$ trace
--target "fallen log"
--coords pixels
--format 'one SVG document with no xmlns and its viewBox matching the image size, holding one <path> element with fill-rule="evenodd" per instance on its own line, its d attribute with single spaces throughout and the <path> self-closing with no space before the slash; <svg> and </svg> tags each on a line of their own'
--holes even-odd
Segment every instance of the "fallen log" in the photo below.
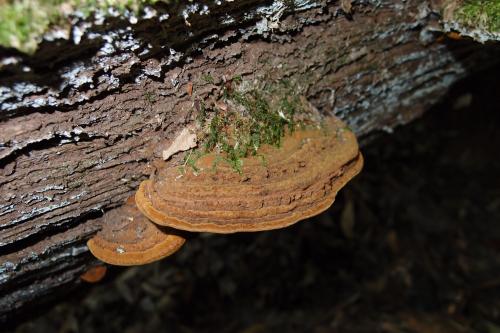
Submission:
<svg viewBox="0 0 500 333">
<path fill-rule="evenodd" d="M 441 23 L 442 4 L 416 1 L 252 1 L 163 6 L 153 7 L 155 14 L 145 15 L 132 24 L 131 18 L 114 18 L 91 22 L 80 20 L 73 24 L 72 39 L 44 41 L 33 55 L 26 55 L 11 49 L 0 50 L 0 322 L 80 285 L 79 275 L 95 262 L 84 243 L 100 228 L 103 214 L 123 203 L 149 174 L 151 161 L 160 157 L 163 149 L 177 132 L 197 119 L 196 102 L 214 98 L 224 83 L 235 78 L 252 86 L 289 84 L 321 113 L 337 115 L 344 120 L 362 140 L 379 131 L 389 131 L 416 118 L 441 98 L 452 85 L 469 74 L 499 62 L 500 49 L 495 43 L 481 44 L 466 37 L 446 36 L 447 25 Z M 486 38 L 495 39 L 498 35 L 490 34 Z"/>
</svg>

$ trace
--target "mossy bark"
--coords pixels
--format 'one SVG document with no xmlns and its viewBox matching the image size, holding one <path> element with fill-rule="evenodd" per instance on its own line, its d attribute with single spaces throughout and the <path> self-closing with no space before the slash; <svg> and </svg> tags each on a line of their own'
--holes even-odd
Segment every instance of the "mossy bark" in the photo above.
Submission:
<svg viewBox="0 0 500 333">
<path fill-rule="evenodd" d="M 103 213 L 120 205 L 137 189 L 139 182 L 147 177 L 150 171 L 149 165 L 178 131 L 197 118 L 195 101 L 213 101 L 227 78 L 241 77 L 242 83 L 258 88 L 262 82 L 273 84 L 286 80 L 293 83 L 297 95 L 304 98 L 325 115 L 334 114 L 344 119 L 365 143 L 369 135 L 381 130 L 388 131 L 417 117 L 442 97 L 449 87 L 469 73 L 493 64 L 500 59 L 500 49 L 495 45 L 486 46 L 467 40 L 449 40 L 438 30 L 439 10 L 422 1 L 355 1 L 351 11 L 335 1 L 248 1 L 211 6 L 208 13 L 199 10 L 187 13 L 180 7 L 166 19 L 160 6 L 156 16 L 133 24 L 115 18 L 99 25 L 79 23 L 73 29 L 77 40 L 44 42 L 33 56 L 26 56 L 11 50 L 0 50 L 0 295 L 0 318 L 4 320 L 70 289 L 79 285 L 79 275 L 94 262 L 84 242 L 101 227 Z"/>
<path fill-rule="evenodd" d="M 462 37 L 466 36 L 482 42 L 495 41 L 500 41 L 500 2 L 496 1 L 480 0 L 444 0 L 442 5 L 443 27 L 445 31 L 451 31 L 459 33 Z"/>
</svg>

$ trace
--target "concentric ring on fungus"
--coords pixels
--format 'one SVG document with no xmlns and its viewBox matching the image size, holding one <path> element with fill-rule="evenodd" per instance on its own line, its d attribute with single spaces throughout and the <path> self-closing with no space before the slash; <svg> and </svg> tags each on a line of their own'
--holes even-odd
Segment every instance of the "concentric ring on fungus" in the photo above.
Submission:
<svg viewBox="0 0 500 333">
<path fill-rule="evenodd" d="M 280 148 L 264 146 L 259 149 L 259 155 L 243 159 L 242 174 L 237 173 L 226 163 L 220 163 L 213 169 L 213 163 L 217 156 L 213 153 L 200 157 L 195 164 L 201 170 L 197 173 L 189 172 L 181 174 L 176 166 L 169 166 L 165 164 L 154 172 L 150 179 L 142 182 L 136 194 L 136 202 L 139 209 L 155 223 L 186 231 L 224 233 L 259 231 L 285 227 L 322 212 L 331 206 L 338 191 L 362 169 L 363 161 L 355 136 L 340 120 L 333 118 L 321 127 L 296 131 L 284 137 Z"/>
<path fill-rule="evenodd" d="M 102 261 L 114 265 L 129 266 L 146 264 L 166 257 L 174 253 L 184 244 L 185 240 L 183 237 L 165 232 L 162 227 L 155 225 L 137 209 L 133 197 L 130 197 L 123 206 L 110 212 L 105 214 L 103 229 L 87 242 L 87 246 L 93 255 Z"/>
</svg>

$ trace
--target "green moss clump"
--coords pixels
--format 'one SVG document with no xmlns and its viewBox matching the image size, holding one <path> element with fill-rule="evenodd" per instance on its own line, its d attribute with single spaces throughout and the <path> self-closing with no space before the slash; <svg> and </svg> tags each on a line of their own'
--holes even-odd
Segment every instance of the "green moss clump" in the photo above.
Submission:
<svg viewBox="0 0 500 333">
<path fill-rule="evenodd" d="M 458 21 L 467 26 L 471 27 L 484 29 L 490 32 L 500 32 L 500 1 L 494 0 L 466 0 L 463 4 L 457 11 L 455 16 Z"/>
<path fill-rule="evenodd" d="M 150 104 L 154 103 L 155 102 L 157 98 L 155 94 L 153 92 L 147 91 L 144 93 L 144 97 L 146 101 Z"/>
<path fill-rule="evenodd" d="M 214 104 L 209 115 L 204 105 L 199 108 L 200 118 L 211 116 L 206 122 L 203 129 L 203 146 L 196 155 L 196 159 L 205 154 L 214 152 L 217 154 L 214 164 L 214 168 L 220 162 L 228 163 L 235 172 L 242 173 L 243 158 L 250 156 L 259 156 L 259 148 L 263 145 L 268 145 L 279 147 L 285 134 L 292 132 L 296 129 L 297 125 L 304 124 L 304 119 L 297 120 L 297 114 L 304 114 L 305 109 L 299 95 L 295 94 L 295 89 L 285 82 L 281 82 L 272 86 L 266 86 L 259 88 L 244 90 L 234 88 L 242 82 L 242 78 L 238 76 L 231 80 L 231 84 L 224 86 L 220 102 Z M 264 163 L 266 158 L 261 156 Z M 192 168 L 196 173 L 199 170 Z M 190 154 L 188 159 L 193 159 Z M 187 161 L 184 165 L 190 165 Z M 196 161 L 191 165 L 195 166 Z"/>
<path fill-rule="evenodd" d="M 196 164 L 197 160 L 204 154 L 200 151 L 196 151 L 190 150 L 186 156 L 184 157 L 182 165 L 179 166 L 179 171 L 182 175 L 186 172 L 186 168 L 190 168 L 196 173 L 200 171 Z"/>
<path fill-rule="evenodd" d="M 213 77 L 209 74 L 202 74 L 201 78 L 204 82 L 212 84 L 214 83 L 214 81 Z"/>
<path fill-rule="evenodd" d="M 169 0 L 7 0 L 5 1 L 0 1 L 0 45 L 7 47 L 11 47 L 27 53 L 33 53 L 36 49 L 42 35 L 48 30 L 49 26 L 59 26 L 65 29 L 69 29 L 69 20 L 66 19 L 76 11 L 82 13 L 84 17 L 88 17 L 93 13 L 100 10 L 106 15 L 108 9 L 112 8 L 123 14 L 127 10 L 137 14 L 146 5 L 150 5 L 160 1 L 170 4 L 177 1 Z"/>
<path fill-rule="evenodd" d="M 0 45 L 17 48 L 23 51 L 30 52 L 35 50 L 38 42 L 36 38 L 45 32 L 52 17 L 56 14 L 56 10 L 49 9 L 44 4 L 38 5 L 38 1 L 29 0 L 16 1 L 8 2 L 0 5 Z"/>
</svg>

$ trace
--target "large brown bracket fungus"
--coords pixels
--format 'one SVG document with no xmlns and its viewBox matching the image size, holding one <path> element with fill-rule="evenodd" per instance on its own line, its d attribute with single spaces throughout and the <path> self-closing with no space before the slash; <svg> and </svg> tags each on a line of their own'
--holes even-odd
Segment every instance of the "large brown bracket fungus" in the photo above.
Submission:
<svg viewBox="0 0 500 333">
<path fill-rule="evenodd" d="M 107 263 L 118 265 L 139 265 L 162 259 L 177 251 L 186 239 L 162 228 L 168 227 L 184 231 L 224 233 L 259 231 L 282 228 L 318 214 L 330 207 L 340 189 L 362 169 L 363 161 L 355 135 L 338 118 L 330 118 L 321 125 L 308 125 L 301 129 L 290 131 L 283 137 L 279 146 L 263 145 L 258 149 L 258 154 L 242 158 L 239 172 L 218 152 L 207 153 L 198 158 L 189 172 L 172 162 L 157 162 L 156 169 L 149 179 L 141 183 L 134 200 L 130 197 L 124 206 L 105 215 L 103 230 L 88 242 L 89 249 L 98 258 Z"/>
<path fill-rule="evenodd" d="M 196 162 L 197 172 L 180 172 L 178 167 L 164 163 L 154 172 L 150 178 L 142 183 L 135 196 L 137 206 L 144 215 L 157 224 L 188 231 L 222 233 L 245 232 L 275 229 L 285 227 L 322 212 L 332 205 L 338 191 L 362 169 L 363 161 L 355 135 L 339 119 L 331 118 L 322 125 L 294 131 L 284 137 L 280 147 L 260 146 L 258 155 L 243 158 L 241 173 L 235 172 L 231 166 L 224 163 L 218 163 L 218 153 L 210 153 L 202 156 Z"/>
<path fill-rule="evenodd" d="M 93 255 L 104 262 L 115 265 L 128 266 L 145 264 L 162 259 L 174 253 L 184 244 L 185 240 L 183 237 L 166 232 L 162 227 L 156 225 L 150 221 L 137 209 L 133 197 L 130 197 L 123 206 L 110 212 L 105 215 L 103 228 L 98 234 L 88 241 L 87 245 Z"/>
</svg>

